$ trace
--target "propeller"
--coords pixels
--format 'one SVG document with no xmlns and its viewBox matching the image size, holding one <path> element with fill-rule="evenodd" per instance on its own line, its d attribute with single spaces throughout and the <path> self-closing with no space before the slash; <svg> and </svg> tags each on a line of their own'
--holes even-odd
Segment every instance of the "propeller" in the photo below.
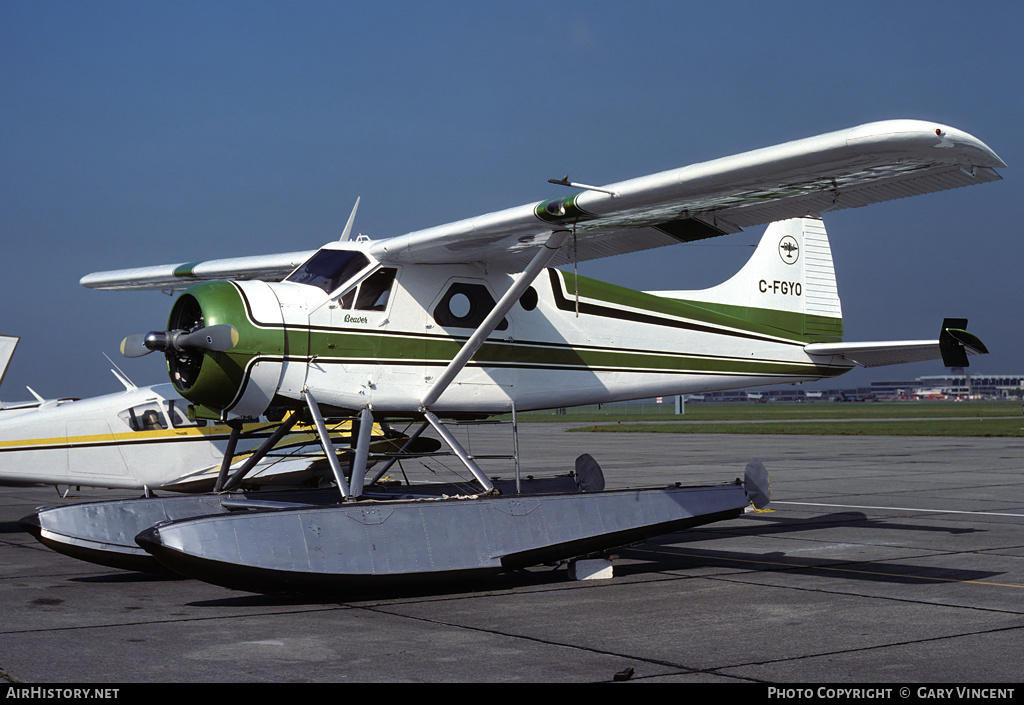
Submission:
<svg viewBox="0 0 1024 705">
<path fill-rule="evenodd" d="M 218 324 L 193 331 L 177 330 L 163 332 L 157 331 L 129 336 L 122 341 L 120 349 L 123 355 L 130 358 L 140 357 L 155 351 L 184 351 L 190 349 L 196 349 L 221 352 L 233 349 L 238 341 L 238 333 L 234 326 L 227 324 Z"/>
</svg>

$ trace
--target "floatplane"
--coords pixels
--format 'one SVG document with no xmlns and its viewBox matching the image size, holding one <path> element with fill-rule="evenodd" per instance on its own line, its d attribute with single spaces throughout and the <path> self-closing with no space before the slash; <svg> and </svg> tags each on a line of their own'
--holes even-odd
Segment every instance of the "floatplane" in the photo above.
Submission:
<svg viewBox="0 0 1024 705">
<path fill-rule="evenodd" d="M 825 379 L 854 368 L 935 359 L 959 366 L 986 349 L 962 319 L 944 319 L 937 339 L 847 343 L 823 213 L 996 180 L 1004 162 L 981 141 L 955 127 L 902 119 L 870 124 L 599 187 L 560 178 L 548 180 L 570 191 L 565 195 L 386 239 L 351 238 L 352 214 L 341 238 L 317 250 L 94 273 L 81 280 L 90 289 L 184 289 L 172 306 L 167 329 L 125 338 L 121 351 L 128 356 L 163 353 L 174 389 L 190 402 L 190 418 L 226 422 L 284 409 L 311 420 L 331 461 L 327 420 L 354 418 L 353 461 L 347 469 L 332 461 L 333 497 L 326 503 L 237 501 L 230 495 L 207 494 L 203 501 L 232 509 L 186 518 L 171 514 L 167 498 L 91 506 L 92 527 L 124 524 L 154 561 L 178 573 L 233 588 L 258 592 L 335 590 L 488 575 L 543 563 L 574 561 L 657 535 L 734 517 L 770 501 L 763 465 L 750 463 L 742 480 L 714 485 L 606 489 L 598 462 L 583 455 L 569 474 L 573 483 L 525 490 L 519 482 L 499 487 L 449 430 L 454 421 L 557 407 Z M 578 276 L 575 265 L 586 260 L 718 237 L 769 222 L 749 262 L 727 281 L 705 290 L 636 291 Z M 413 423 L 412 441 L 431 428 L 475 482 L 475 492 L 455 496 L 417 484 L 389 497 L 368 472 L 372 424 L 399 420 Z M 28 522 L 55 542 L 103 544 L 82 532 L 80 520 L 38 512 Z"/>
</svg>

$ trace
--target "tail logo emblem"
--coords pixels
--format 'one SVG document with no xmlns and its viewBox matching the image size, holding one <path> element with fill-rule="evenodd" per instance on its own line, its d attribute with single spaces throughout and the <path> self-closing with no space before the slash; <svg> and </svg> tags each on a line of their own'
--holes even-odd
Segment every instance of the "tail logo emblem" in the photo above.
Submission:
<svg viewBox="0 0 1024 705">
<path fill-rule="evenodd" d="M 799 258 L 799 245 L 794 237 L 787 235 L 782 238 L 779 243 L 779 255 L 786 264 L 795 264 Z"/>
</svg>

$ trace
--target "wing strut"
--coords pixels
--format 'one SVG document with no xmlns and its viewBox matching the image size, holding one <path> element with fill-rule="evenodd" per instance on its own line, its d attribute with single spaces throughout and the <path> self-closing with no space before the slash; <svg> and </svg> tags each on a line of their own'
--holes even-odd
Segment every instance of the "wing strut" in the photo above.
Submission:
<svg viewBox="0 0 1024 705">
<path fill-rule="evenodd" d="M 550 237 L 534 256 L 521 275 L 505 293 L 451 361 L 422 399 L 420 409 L 426 419 L 475 477 L 486 492 L 491 492 L 495 487 L 434 413 L 429 408 L 436 402 L 520 297 L 552 259 L 571 234 L 568 230 L 552 231 Z"/>
<path fill-rule="evenodd" d="M 447 388 L 508 312 L 514 304 L 551 260 L 571 234 L 568 230 L 552 231 L 551 236 L 523 271 L 522 275 L 502 297 L 447 366 L 421 401 L 421 409 L 429 409 Z"/>
</svg>

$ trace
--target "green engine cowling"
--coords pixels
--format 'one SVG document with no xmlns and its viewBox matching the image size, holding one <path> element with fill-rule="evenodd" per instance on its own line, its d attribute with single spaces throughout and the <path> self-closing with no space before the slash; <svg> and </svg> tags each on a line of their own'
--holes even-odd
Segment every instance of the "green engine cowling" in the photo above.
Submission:
<svg viewBox="0 0 1024 705">
<path fill-rule="evenodd" d="M 281 322 L 280 306 L 265 282 L 247 282 L 211 281 L 196 284 L 180 295 L 173 306 L 168 321 L 168 330 L 195 330 L 208 326 L 227 324 L 234 326 L 238 333 L 238 341 L 233 349 L 223 352 L 192 349 L 182 351 L 170 350 L 166 353 L 169 377 L 176 390 L 194 405 L 193 412 L 196 417 L 222 419 L 229 415 L 255 417 L 264 413 L 271 404 L 279 383 L 285 349 L 285 334 Z M 252 298 L 268 303 L 260 308 L 260 313 L 271 320 L 254 323 Z"/>
</svg>

